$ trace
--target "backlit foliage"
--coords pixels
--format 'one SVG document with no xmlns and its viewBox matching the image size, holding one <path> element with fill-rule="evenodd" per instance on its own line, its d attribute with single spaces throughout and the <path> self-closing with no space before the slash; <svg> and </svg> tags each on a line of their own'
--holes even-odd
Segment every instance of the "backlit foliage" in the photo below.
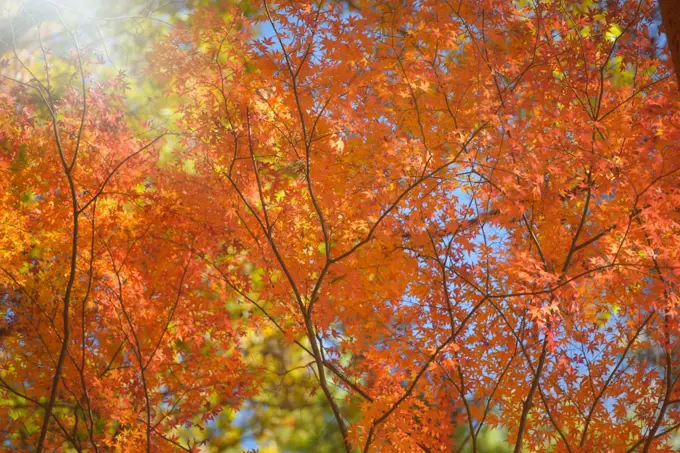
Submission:
<svg viewBox="0 0 680 453">
<path fill-rule="evenodd" d="M 125 76 L 98 77 L 89 51 L 79 46 L 77 31 L 64 30 L 70 53 L 52 53 L 46 47 L 10 54 L 2 67 L 0 113 L 2 346 L 0 350 L 0 414 L 7 451 L 198 451 L 206 437 L 197 436 L 218 414 L 251 406 L 272 384 L 265 377 L 283 348 L 293 348 L 309 379 L 296 383 L 313 398 L 321 395 L 346 451 L 383 452 L 484 451 L 482 436 L 492 428 L 505 432 L 513 451 L 594 452 L 668 451 L 670 438 L 680 424 L 680 326 L 678 319 L 680 172 L 680 100 L 670 60 L 657 41 L 658 7 L 650 1 L 417 1 L 269 2 L 199 7 L 152 46 L 144 76 L 165 87 L 167 120 L 162 126 L 129 114 Z M 253 335 L 264 331 L 272 345 L 255 344 Z"/>
</svg>

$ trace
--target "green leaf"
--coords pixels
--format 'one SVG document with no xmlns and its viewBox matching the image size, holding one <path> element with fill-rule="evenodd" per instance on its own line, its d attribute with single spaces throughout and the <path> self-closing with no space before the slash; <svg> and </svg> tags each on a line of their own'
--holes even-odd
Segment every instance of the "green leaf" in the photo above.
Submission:
<svg viewBox="0 0 680 453">
<path fill-rule="evenodd" d="M 26 167 L 28 163 L 27 151 L 27 147 L 24 143 L 18 146 L 18 152 L 10 167 L 11 171 L 16 172 L 20 171 Z"/>
<path fill-rule="evenodd" d="M 615 24 L 612 24 L 606 34 L 606 38 L 608 41 L 613 42 L 619 37 L 623 34 L 623 32 L 619 25 Z"/>
<path fill-rule="evenodd" d="M 39 425 L 32 423 L 30 420 L 26 422 L 25 421 L 24 426 L 28 434 L 31 434 L 37 431 L 40 427 Z"/>
<path fill-rule="evenodd" d="M 169 137 L 162 145 L 159 153 L 158 166 L 162 168 L 166 167 L 177 160 L 177 156 L 176 156 L 174 151 L 177 141 L 174 137 Z"/>
<path fill-rule="evenodd" d="M 23 192 L 20 196 L 20 200 L 22 204 L 22 205 L 27 206 L 37 201 L 37 196 L 33 190 L 31 189 L 30 189 L 25 192 Z"/>
<path fill-rule="evenodd" d="M 192 159 L 185 159 L 183 163 L 182 168 L 184 172 L 190 175 L 195 175 L 196 173 L 196 168 L 195 161 Z"/>
</svg>

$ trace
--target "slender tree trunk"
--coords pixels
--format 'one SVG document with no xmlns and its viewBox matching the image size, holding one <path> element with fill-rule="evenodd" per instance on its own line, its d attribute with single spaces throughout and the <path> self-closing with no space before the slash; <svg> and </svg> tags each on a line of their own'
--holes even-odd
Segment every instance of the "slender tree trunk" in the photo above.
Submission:
<svg viewBox="0 0 680 453">
<path fill-rule="evenodd" d="M 676 74 L 679 90 L 680 88 L 680 0 L 659 0 L 662 18 L 663 27 L 667 38 L 667 44 L 671 53 L 672 59 Z"/>
</svg>

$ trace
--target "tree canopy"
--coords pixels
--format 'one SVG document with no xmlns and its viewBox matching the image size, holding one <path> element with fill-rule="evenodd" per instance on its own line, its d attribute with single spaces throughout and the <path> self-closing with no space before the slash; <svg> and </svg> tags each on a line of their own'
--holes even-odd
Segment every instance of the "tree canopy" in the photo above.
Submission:
<svg viewBox="0 0 680 453">
<path fill-rule="evenodd" d="M 642 0 L 516 0 L 435 0 L 183 2 L 157 16 L 153 7 L 99 18 L 71 5 L 48 2 L 55 15 L 29 13 L 21 27 L 2 34 L 0 88 L 0 451 L 118 452 L 235 451 L 278 444 L 285 451 L 404 452 L 492 452 L 492 436 L 504 436 L 507 451 L 602 452 L 670 452 L 680 423 L 680 298 L 680 96 L 657 2 Z M 10 7 L 7 24 L 21 15 Z"/>
</svg>

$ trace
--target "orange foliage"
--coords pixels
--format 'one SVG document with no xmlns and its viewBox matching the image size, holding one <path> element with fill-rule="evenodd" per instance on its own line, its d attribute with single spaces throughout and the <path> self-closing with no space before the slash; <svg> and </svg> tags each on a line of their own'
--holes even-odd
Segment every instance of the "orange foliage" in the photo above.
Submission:
<svg viewBox="0 0 680 453">
<path fill-rule="evenodd" d="M 466 425 L 474 452 L 481 426 L 506 427 L 515 450 L 582 452 L 668 451 L 668 437 L 680 426 L 680 326 L 678 319 L 680 168 L 680 104 L 668 55 L 653 42 L 656 5 L 650 2 L 472 1 L 357 2 L 351 11 L 334 2 L 265 2 L 253 17 L 199 10 L 149 53 L 149 76 L 162 81 L 177 100 L 174 127 L 139 138 L 126 123 L 122 77 L 99 87 L 84 71 L 82 87 L 53 100 L 47 83 L 4 78 L 1 114 L 3 212 L 0 243 L 4 316 L 0 390 L 40 409 L 16 419 L 1 405 L 3 420 L 35 425 L 28 444 L 53 449 L 69 443 L 84 451 L 197 451 L 176 441 L 177 427 L 203 423 L 224 407 L 235 408 L 257 392 L 257 370 L 243 364 L 239 342 L 249 330 L 272 324 L 311 355 L 320 393 L 324 393 L 349 451 L 456 451 L 455 428 Z M 336 385 L 362 401 L 360 418 L 347 421 L 337 401 Z M 229 304 L 249 306 L 251 316 L 234 316 Z M 31 107 L 32 92 L 42 95 L 42 107 Z"/>
</svg>

